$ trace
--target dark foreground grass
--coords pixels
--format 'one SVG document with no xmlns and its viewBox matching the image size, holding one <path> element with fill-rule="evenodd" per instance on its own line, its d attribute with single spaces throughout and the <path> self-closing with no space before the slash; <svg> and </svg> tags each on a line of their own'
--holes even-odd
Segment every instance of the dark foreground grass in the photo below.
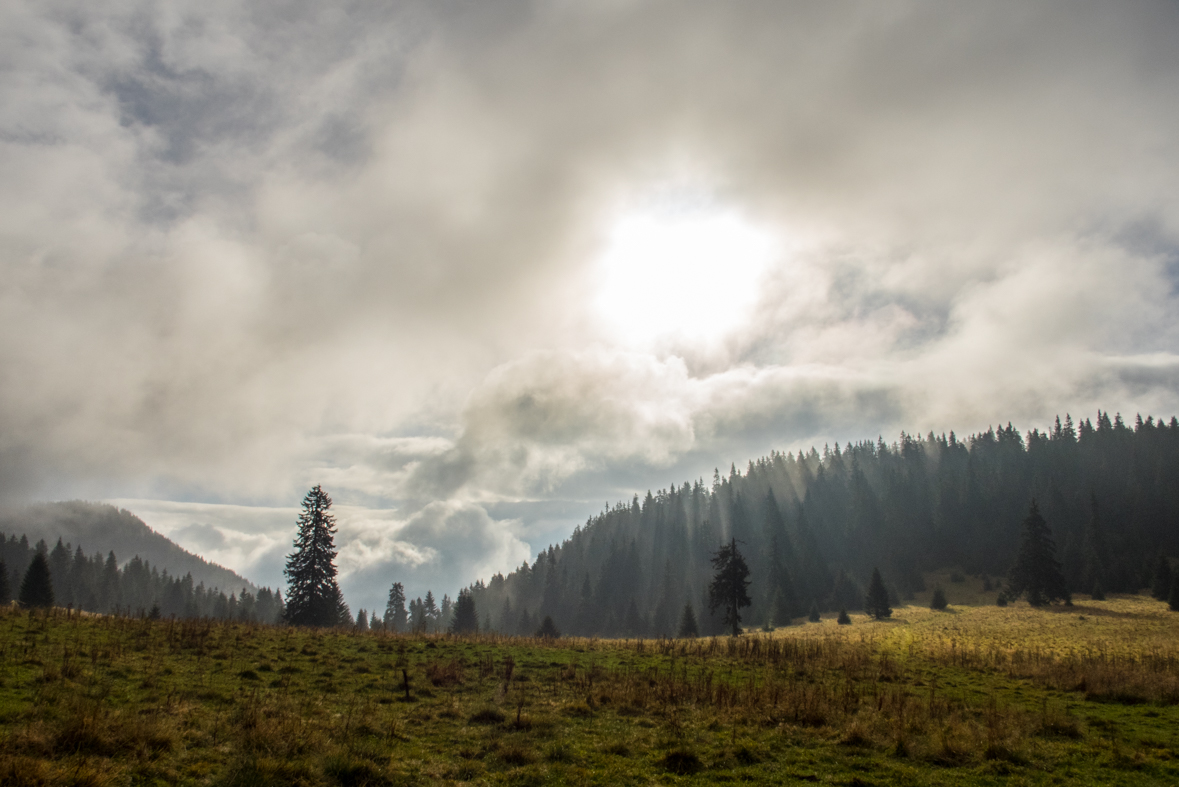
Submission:
<svg viewBox="0 0 1179 787">
<path fill-rule="evenodd" d="M 510 784 L 784 783 L 865 784 L 1179 784 L 1176 624 L 1160 603 L 1125 598 L 1060 612 L 957 608 L 941 615 L 907 607 L 893 622 L 798 626 L 766 635 L 687 641 L 536 640 L 492 637 L 409 637 L 195 622 L 168 622 L 7 612 L 0 615 L 0 783 L 8 787 L 67 784 L 384 785 L 456 782 Z"/>
</svg>

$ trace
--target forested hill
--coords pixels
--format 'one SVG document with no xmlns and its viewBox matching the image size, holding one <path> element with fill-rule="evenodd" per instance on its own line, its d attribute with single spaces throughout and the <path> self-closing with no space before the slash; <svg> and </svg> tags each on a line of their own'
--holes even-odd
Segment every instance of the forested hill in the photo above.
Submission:
<svg viewBox="0 0 1179 787">
<path fill-rule="evenodd" d="M 1099 411 L 1096 423 L 1067 419 L 1046 432 L 1021 433 L 1009 425 L 960 440 L 954 435 L 902 436 L 890 446 L 881 440 L 792 455 L 777 453 L 749 463 L 745 471 L 662 490 L 614 507 L 591 519 L 562 544 L 541 552 L 534 564 L 471 586 L 482 622 L 504 632 L 531 632 L 549 614 L 564 633 L 612 636 L 673 634 L 685 603 L 691 603 L 706 633 L 721 628 L 707 613 L 707 587 L 713 573 L 709 560 L 721 542 L 735 537 L 749 565 L 753 606 L 742 613 L 746 624 L 783 623 L 817 604 L 821 609 L 858 608 L 873 567 L 879 566 L 892 593 L 900 598 L 922 588 L 921 572 L 950 567 L 996 577 L 1006 574 L 1018 545 L 1021 524 L 1034 497 L 1052 530 L 1071 589 L 1088 593 L 1098 581 L 1106 591 L 1132 591 L 1147 585 L 1158 555 L 1179 555 L 1179 422 L 1137 418 L 1133 426 Z"/>
<path fill-rule="evenodd" d="M 0 581 L 0 604 L 8 601 L 7 594 L 16 595 L 29 565 L 39 550 L 47 557 L 55 604 L 98 613 L 147 614 L 154 609 L 158 615 L 194 618 L 205 617 L 273 623 L 279 621 L 284 606 L 280 592 L 258 588 L 234 572 L 190 553 L 155 531 L 129 512 L 108 505 L 74 502 L 36 505 L 0 518 L 0 562 L 7 582 Z"/>
<path fill-rule="evenodd" d="M 51 549 L 59 538 L 74 545 L 84 547 L 88 554 L 98 552 L 104 559 L 112 550 L 123 564 L 136 556 L 175 576 L 192 575 L 194 582 L 231 591 L 239 591 L 244 587 L 256 593 L 258 589 L 254 584 L 231 570 L 189 552 L 153 529 L 133 514 L 110 505 L 77 501 L 38 504 L 0 515 L 0 533 L 19 540 L 23 535 L 32 545 L 43 539 Z M 23 571 L 23 566 L 9 565 L 10 571 Z"/>
</svg>

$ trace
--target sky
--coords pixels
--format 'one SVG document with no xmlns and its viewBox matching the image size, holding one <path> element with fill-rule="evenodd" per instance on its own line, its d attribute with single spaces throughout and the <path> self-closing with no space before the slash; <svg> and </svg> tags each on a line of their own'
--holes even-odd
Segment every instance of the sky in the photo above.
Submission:
<svg viewBox="0 0 1179 787">
<path fill-rule="evenodd" d="M 769 453 L 912 432 L 973 432 L 1000 423 L 1042 428 L 1064 412 L 1179 415 L 1179 4 L 1061 2 L 539 2 L 14 2 L 0 6 L 0 503 L 74 499 L 113 501 L 186 547 L 269 585 L 280 585 L 301 496 L 320 483 L 336 501 L 341 584 L 353 609 L 381 607 L 391 581 L 440 595 L 529 559 L 609 504 Z"/>
</svg>

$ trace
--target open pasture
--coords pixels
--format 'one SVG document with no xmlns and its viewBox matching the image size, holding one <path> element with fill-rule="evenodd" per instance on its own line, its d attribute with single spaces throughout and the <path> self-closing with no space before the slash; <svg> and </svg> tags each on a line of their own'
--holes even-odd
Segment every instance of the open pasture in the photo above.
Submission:
<svg viewBox="0 0 1179 787">
<path fill-rule="evenodd" d="M 1175 784 L 1179 775 L 1179 616 L 1149 598 L 1126 597 L 1050 609 L 951 606 L 946 613 L 902 606 L 890 621 L 837 626 L 832 619 L 731 639 L 621 641 L 389 635 L 211 623 L 45 615 L 9 611 L 0 616 L 0 782 L 7 786 L 72 784 L 351 785 L 467 783 L 476 784 L 817 783 L 832 784 Z"/>
</svg>

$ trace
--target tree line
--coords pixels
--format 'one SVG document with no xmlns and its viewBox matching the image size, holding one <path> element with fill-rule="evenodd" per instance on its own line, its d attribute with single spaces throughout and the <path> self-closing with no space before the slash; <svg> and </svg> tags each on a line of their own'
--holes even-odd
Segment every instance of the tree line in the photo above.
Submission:
<svg viewBox="0 0 1179 787">
<path fill-rule="evenodd" d="M 218 588 L 206 588 L 203 582 L 194 584 L 191 572 L 182 577 L 173 576 L 136 556 L 121 567 L 113 550 L 104 558 L 99 552 L 89 557 L 80 545 L 76 547 L 59 539 L 51 550 L 43 539 L 31 546 L 26 536 L 0 534 L 0 604 L 19 598 L 32 569 L 36 593 L 34 606 L 57 606 L 105 614 L 148 615 L 183 618 L 204 618 L 269 623 L 281 621 L 284 606 L 281 592 L 262 587 L 255 595 L 247 588 L 227 594 Z M 47 576 L 47 584 L 40 580 L 39 576 Z"/>
<path fill-rule="evenodd" d="M 1159 562 L 1179 552 L 1179 422 L 1136 418 L 1132 426 L 1099 410 L 1096 422 L 1057 418 L 1053 428 L 1022 433 L 1009 424 L 961 439 L 954 434 L 905 435 L 890 445 L 881 439 L 793 454 L 775 452 L 724 475 L 671 487 L 610 507 L 575 530 L 570 538 L 539 553 L 534 562 L 467 587 L 480 613 L 480 627 L 509 634 L 532 634 L 545 617 L 570 634 L 609 636 L 675 636 L 689 608 L 704 635 L 725 632 L 724 616 L 708 608 L 714 556 L 724 542 L 739 542 L 750 568 L 750 605 L 744 620 L 759 625 L 784 625 L 810 612 L 863 609 L 869 577 L 877 567 L 892 605 L 925 588 L 921 573 L 949 566 L 985 576 L 1004 577 L 1016 559 L 1031 499 L 1050 530 L 1066 591 L 1133 592 L 1152 585 Z"/>
<path fill-rule="evenodd" d="M 876 616 L 923 588 L 922 573 L 950 566 L 983 576 L 1008 576 L 1007 594 L 1037 603 L 1068 599 L 1070 593 L 1134 592 L 1149 585 L 1163 599 L 1171 592 L 1170 556 L 1179 551 L 1179 421 L 1137 417 L 1132 427 L 1100 410 L 1095 423 L 1057 418 L 1053 429 L 1022 434 L 1010 424 L 960 439 L 955 435 L 902 435 L 891 445 L 881 439 L 794 454 L 775 452 L 706 483 L 700 479 L 608 507 L 558 545 L 552 545 L 512 572 L 477 581 L 451 598 L 407 598 L 402 583 L 393 582 L 385 610 L 350 612 L 337 583 L 331 498 L 317 485 L 304 497 L 293 552 L 287 557 L 287 604 L 276 591 L 230 595 L 161 573 L 137 558 L 120 570 L 112 552 L 105 561 L 60 543 L 51 551 L 11 538 L 3 545 L 9 566 L 28 565 L 32 553 L 43 555 L 59 600 L 85 610 L 153 609 L 164 615 L 213 617 L 398 631 L 491 631 L 519 635 L 654 636 L 735 631 L 740 621 L 763 626 L 787 625 L 801 616 L 818 619 L 820 611 L 866 610 Z M 739 557 L 741 589 L 716 585 Z"/>
</svg>

